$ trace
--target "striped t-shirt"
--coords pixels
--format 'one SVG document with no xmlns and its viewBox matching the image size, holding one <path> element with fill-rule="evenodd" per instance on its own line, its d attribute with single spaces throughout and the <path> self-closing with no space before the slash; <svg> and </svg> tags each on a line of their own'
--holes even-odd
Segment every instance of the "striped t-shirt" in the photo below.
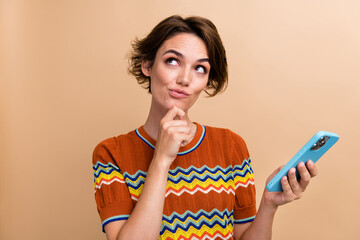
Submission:
<svg viewBox="0 0 360 240">
<path fill-rule="evenodd" d="M 167 183 L 162 224 L 158 239 L 233 239 L 233 224 L 250 222 L 254 219 L 256 212 L 254 177 L 248 151 L 244 140 L 230 130 L 205 126 L 196 123 L 197 127 L 196 135 L 190 143 L 180 149 L 178 155 L 170 167 Z M 150 163 L 152 159 L 156 143 L 141 127 L 126 134 L 104 140 L 95 148 L 93 156 L 93 165 L 95 180 L 95 197 L 103 228 L 109 222 L 128 219 L 140 196 Z"/>
</svg>

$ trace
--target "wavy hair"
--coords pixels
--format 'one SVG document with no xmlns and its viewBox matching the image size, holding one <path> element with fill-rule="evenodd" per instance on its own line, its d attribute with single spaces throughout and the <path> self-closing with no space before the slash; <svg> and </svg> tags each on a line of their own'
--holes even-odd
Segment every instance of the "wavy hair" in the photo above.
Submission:
<svg viewBox="0 0 360 240">
<path fill-rule="evenodd" d="M 220 37 L 214 24 L 206 18 L 195 16 L 184 18 L 178 15 L 173 15 L 163 20 L 157 25 L 152 30 L 147 36 L 141 39 L 135 39 L 132 43 L 133 51 L 129 60 L 129 65 L 128 72 L 134 75 L 140 85 L 141 85 L 151 93 L 151 79 L 143 74 L 141 67 L 142 61 L 150 61 L 152 66 L 155 59 L 157 51 L 166 40 L 179 33 L 191 33 L 196 35 L 202 39 L 206 46 L 211 67 L 208 80 L 206 93 L 210 96 L 214 96 L 220 92 L 224 91 L 227 86 L 228 80 L 228 74 L 226 53 Z"/>
</svg>

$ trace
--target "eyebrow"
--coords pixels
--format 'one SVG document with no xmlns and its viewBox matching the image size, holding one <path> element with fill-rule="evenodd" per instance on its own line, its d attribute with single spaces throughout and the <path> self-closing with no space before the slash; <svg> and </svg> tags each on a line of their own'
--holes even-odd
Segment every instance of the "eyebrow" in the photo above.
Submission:
<svg viewBox="0 0 360 240">
<path fill-rule="evenodd" d="M 175 50 L 171 49 L 170 49 L 166 51 L 165 51 L 163 55 L 163 56 L 168 53 L 172 53 L 178 56 L 179 57 L 183 58 L 184 57 L 183 54 Z M 210 59 L 208 58 L 200 58 L 202 59 L 198 59 L 197 62 L 209 62 L 210 64 Z"/>
</svg>

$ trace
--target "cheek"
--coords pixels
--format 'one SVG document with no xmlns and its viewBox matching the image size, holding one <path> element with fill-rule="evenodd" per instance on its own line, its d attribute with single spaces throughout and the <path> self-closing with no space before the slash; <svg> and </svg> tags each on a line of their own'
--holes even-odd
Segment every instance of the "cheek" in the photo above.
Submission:
<svg viewBox="0 0 360 240">
<path fill-rule="evenodd" d="M 153 84 L 153 81 L 156 86 L 167 85 L 171 80 L 174 76 L 172 76 L 173 74 L 170 70 L 170 72 L 163 68 L 157 68 L 151 75 L 151 79 Z"/>
<path fill-rule="evenodd" d="M 204 82 L 203 86 L 203 90 L 206 90 L 208 87 L 209 79 L 207 78 Z"/>
<path fill-rule="evenodd" d="M 208 80 L 207 78 L 203 79 L 199 82 L 199 84 L 197 88 L 200 92 L 204 90 L 206 90 L 207 86 Z"/>
</svg>

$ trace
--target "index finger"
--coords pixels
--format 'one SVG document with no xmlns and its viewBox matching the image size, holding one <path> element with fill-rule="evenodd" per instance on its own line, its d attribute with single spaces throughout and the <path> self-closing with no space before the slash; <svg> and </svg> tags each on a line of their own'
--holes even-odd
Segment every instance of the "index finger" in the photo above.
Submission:
<svg viewBox="0 0 360 240">
<path fill-rule="evenodd" d="M 185 114 L 185 112 L 181 109 L 175 106 L 171 108 L 165 115 L 162 120 L 165 121 L 169 121 L 174 120 L 176 116 L 179 116 L 180 120 Z"/>
<path fill-rule="evenodd" d="M 306 166 L 308 169 L 311 176 L 312 177 L 316 177 L 314 176 L 318 175 L 318 170 L 316 166 L 312 160 L 309 160 L 306 164 Z"/>
</svg>

